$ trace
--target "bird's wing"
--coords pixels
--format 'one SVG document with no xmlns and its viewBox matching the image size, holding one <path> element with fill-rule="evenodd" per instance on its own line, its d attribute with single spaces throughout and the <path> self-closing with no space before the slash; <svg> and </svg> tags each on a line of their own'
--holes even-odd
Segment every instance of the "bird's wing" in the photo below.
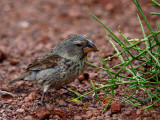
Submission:
<svg viewBox="0 0 160 120">
<path fill-rule="evenodd" d="M 61 59 L 62 59 L 59 55 L 53 54 L 49 54 L 51 55 L 44 55 L 44 56 L 37 59 L 30 64 L 29 65 L 26 70 L 28 71 L 32 70 L 30 71 L 34 70 L 32 71 L 37 71 L 46 69 L 55 68 L 58 64 Z"/>
</svg>

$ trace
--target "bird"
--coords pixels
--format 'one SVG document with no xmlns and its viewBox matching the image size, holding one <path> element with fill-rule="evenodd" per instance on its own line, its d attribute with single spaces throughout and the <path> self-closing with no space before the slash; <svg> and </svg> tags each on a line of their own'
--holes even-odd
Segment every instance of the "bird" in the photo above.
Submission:
<svg viewBox="0 0 160 120">
<path fill-rule="evenodd" d="M 57 90 L 70 83 L 74 81 L 78 76 L 82 74 L 86 67 L 87 58 L 87 54 L 90 52 L 94 51 L 98 51 L 98 49 L 92 41 L 85 35 L 77 34 L 73 34 L 75 35 L 71 35 L 67 38 L 62 41 L 57 45 L 40 57 L 36 59 L 30 64 L 28 66 L 23 74 L 19 77 L 9 82 L 9 85 L 13 84 L 14 82 L 23 80 L 30 81 L 36 81 L 43 88 L 43 92 L 41 100 L 41 103 L 40 103 L 42 107 L 45 107 L 44 103 L 45 95 L 49 88 L 50 89 L 57 89 Z"/>
</svg>

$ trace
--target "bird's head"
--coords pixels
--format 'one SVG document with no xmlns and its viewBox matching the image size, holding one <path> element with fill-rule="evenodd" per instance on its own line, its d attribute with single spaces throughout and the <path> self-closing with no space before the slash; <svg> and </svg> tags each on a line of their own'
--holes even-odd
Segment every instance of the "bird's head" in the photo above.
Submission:
<svg viewBox="0 0 160 120">
<path fill-rule="evenodd" d="M 97 47 L 96 47 L 92 41 L 88 39 L 86 35 L 71 35 L 56 46 L 55 45 L 54 52 L 62 57 L 64 57 L 70 59 L 75 59 L 79 60 L 82 59 L 87 56 L 88 53 L 94 51 L 98 51 Z"/>
</svg>

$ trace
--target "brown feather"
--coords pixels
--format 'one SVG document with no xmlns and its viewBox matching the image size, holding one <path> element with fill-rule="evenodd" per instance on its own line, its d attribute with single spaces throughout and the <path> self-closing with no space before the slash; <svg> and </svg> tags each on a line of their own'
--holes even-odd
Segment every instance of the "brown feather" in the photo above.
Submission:
<svg viewBox="0 0 160 120">
<path fill-rule="evenodd" d="M 46 57 L 44 57 L 44 56 L 40 58 L 37 59 L 30 64 L 29 65 L 26 70 L 29 71 L 37 71 L 47 69 L 53 68 L 58 65 L 58 62 L 63 58 L 58 55 L 54 54 L 51 55 Z"/>
</svg>

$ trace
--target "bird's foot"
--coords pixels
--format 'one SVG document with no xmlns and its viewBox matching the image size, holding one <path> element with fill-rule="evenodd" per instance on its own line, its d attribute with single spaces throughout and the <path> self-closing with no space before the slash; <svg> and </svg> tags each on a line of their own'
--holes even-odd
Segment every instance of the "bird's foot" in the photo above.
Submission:
<svg viewBox="0 0 160 120">
<path fill-rule="evenodd" d="M 42 102 L 40 102 L 39 105 L 41 105 L 42 108 L 46 109 L 46 107 L 44 103 Z"/>
</svg>

